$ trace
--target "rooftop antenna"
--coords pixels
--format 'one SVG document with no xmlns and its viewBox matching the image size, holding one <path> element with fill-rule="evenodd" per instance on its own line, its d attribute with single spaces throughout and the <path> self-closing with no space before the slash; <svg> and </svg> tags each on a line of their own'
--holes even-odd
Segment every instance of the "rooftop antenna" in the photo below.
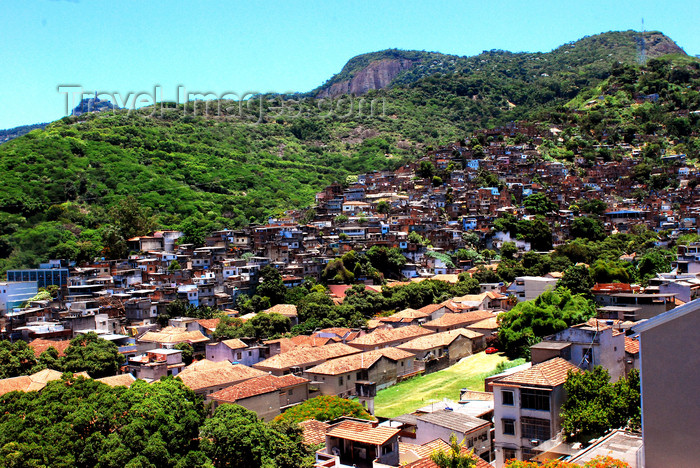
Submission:
<svg viewBox="0 0 700 468">
<path fill-rule="evenodd" d="M 640 53 L 638 59 L 638 61 L 640 65 L 644 65 L 645 64 L 647 60 L 645 42 L 645 29 L 644 20 L 642 17 L 642 30 L 640 40 Z"/>
</svg>

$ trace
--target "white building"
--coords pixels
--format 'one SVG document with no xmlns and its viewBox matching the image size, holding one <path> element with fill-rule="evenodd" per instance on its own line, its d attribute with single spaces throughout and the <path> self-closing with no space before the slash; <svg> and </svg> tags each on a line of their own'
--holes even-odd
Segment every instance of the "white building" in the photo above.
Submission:
<svg viewBox="0 0 700 468">
<path fill-rule="evenodd" d="M 516 277 L 512 284 L 506 289 L 506 294 L 511 294 L 516 297 L 519 302 L 535 299 L 544 292 L 555 288 L 558 280 L 554 278 L 550 278 L 531 276 L 524 276 L 522 277 Z"/>
<path fill-rule="evenodd" d="M 544 442 L 556 436 L 561 427 L 560 408 L 565 399 L 564 385 L 569 371 L 578 368 L 562 358 L 554 358 L 522 371 L 514 373 L 493 382 L 494 400 L 494 417 L 495 435 L 494 440 L 496 460 L 494 465 L 498 468 L 503 466 L 505 461 L 510 459 L 527 460 L 538 454 L 535 449 Z"/>
</svg>

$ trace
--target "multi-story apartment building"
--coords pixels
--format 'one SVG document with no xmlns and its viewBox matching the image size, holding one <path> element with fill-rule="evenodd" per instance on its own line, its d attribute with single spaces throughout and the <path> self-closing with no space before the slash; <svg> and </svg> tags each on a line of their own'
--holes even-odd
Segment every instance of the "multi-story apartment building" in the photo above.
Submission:
<svg viewBox="0 0 700 468">
<path fill-rule="evenodd" d="M 562 358 L 554 358 L 493 382 L 494 396 L 494 412 L 496 467 L 501 467 L 508 459 L 528 460 L 537 454 L 535 448 L 544 442 L 556 436 L 561 427 L 560 408 L 565 399 L 564 385 L 569 371 L 579 369 L 575 366 Z"/>
</svg>

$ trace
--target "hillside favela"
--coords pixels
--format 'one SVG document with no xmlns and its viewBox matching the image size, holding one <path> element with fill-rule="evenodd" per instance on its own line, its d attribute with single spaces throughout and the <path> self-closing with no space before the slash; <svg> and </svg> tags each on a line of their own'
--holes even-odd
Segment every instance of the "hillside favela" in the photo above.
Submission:
<svg viewBox="0 0 700 468">
<path fill-rule="evenodd" d="M 287 468 L 687 468 L 700 467 L 700 402 L 700 67 L 699 6 L 642 3 L 593 13 L 593 4 L 479 6 L 470 2 L 418 7 L 383 1 L 350 9 L 302 2 L 243 5 L 149 2 L 120 6 L 104 3 L 46 1 L 4 6 L 0 106 L 0 168 L 0 467 Z"/>
</svg>

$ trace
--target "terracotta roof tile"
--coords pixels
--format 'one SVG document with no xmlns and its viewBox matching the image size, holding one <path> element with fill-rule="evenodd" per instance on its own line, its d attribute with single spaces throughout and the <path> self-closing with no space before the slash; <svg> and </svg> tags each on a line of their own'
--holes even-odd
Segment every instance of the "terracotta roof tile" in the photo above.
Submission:
<svg viewBox="0 0 700 468">
<path fill-rule="evenodd" d="M 392 315 L 391 317 L 395 317 L 413 319 L 419 319 L 428 317 L 433 312 L 426 312 L 421 309 L 417 310 L 411 308 L 407 308 Z"/>
<path fill-rule="evenodd" d="M 291 350 L 271 357 L 252 366 L 259 369 L 272 369 L 281 370 L 296 366 L 304 367 L 303 366 L 321 362 L 331 359 L 352 354 L 358 353 L 359 350 L 342 343 L 336 343 L 318 347 L 299 347 Z"/>
<path fill-rule="evenodd" d="M 270 308 L 265 311 L 267 313 L 277 313 L 289 317 L 297 317 L 297 307 L 292 304 L 278 304 Z"/>
<path fill-rule="evenodd" d="M 129 374 L 123 374 L 111 376 L 95 379 L 112 387 L 121 386 L 130 387 L 132 383 L 136 380 L 132 374 L 128 373 Z"/>
<path fill-rule="evenodd" d="M 326 338 L 314 336 L 298 335 L 290 339 L 293 344 L 297 346 L 310 347 L 318 347 L 327 345 L 332 338 Z"/>
<path fill-rule="evenodd" d="M 499 328 L 498 320 L 496 316 L 492 316 L 494 317 L 487 318 L 471 324 L 466 327 L 468 328 L 472 328 L 496 330 Z"/>
<path fill-rule="evenodd" d="M 411 325 L 403 327 L 397 328 L 378 329 L 368 334 L 366 334 L 350 342 L 351 345 L 370 346 L 379 346 L 402 340 L 409 340 L 421 336 L 433 333 L 432 331 L 415 325 Z"/>
<path fill-rule="evenodd" d="M 190 388 L 195 391 L 211 387 L 225 385 L 230 385 L 256 377 L 265 375 L 265 373 L 247 366 L 239 364 L 232 364 L 228 361 L 214 362 L 207 360 L 202 360 L 194 362 L 182 370 L 177 376 Z"/>
<path fill-rule="evenodd" d="M 385 427 L 373 427 L 372 424 L 368 424 L 351 421 L 343 421 L 327 431 L 327 436 L 335 437 L 347 440 L 374 445 L 382 445 L 400 432 L 400 429 Z"/>
<path fill-rule="evenodd" d="M 419 460 L 404 465 L 404 468 L 438 468 L 438 465 L 433 462 L 428 454 L 428 456 Z M 493 465 L 487 462 L 476 455 L 472 454 L 473 458 L 476 459 L 476 463 L 475 468 L 493 468 Z M 465 454 L 470 452 L 470 450 L 463 446 L 461 451 Z"/>
<path fill-rule="evenodd" d="M 247 380 L 218 391 L 210 395 L 210 398 L 217 401 L 231 403 L 247 398 L 267 393 L 276 392 L 283 388 L 303 384 L 310 381 L 304 378 L 290 375 L 279 377 L 271 375 L 265 375 Z"/>
<path fill-rule="evenodd" d="M 70 345 L 70 340 L 51 340 L 38 338 L 29 342 L 29 346 L 33 349 L 35 356 L 38 358 L 42 352 L 46 351 L 50 347 L 54 348 L 59 352 L 59 356 L 63 356 L 66 348 Z"/>
<path fill-rule="evenodd" d="M 437 333 L 416 338 L 397 347 L 406 350 L 427 350 L 439 347 L 448 346 L 461 335 L 469 339 L 475 339 L 483 336 L 483 334 L 462 328 L 458 329 Z"/>
<path fill-rule="evenodd" d="M 524 370 L 509 375 L 492 383 L 495 385 L 502 384 L 537 385 L 535 386 L 554 387 L 561 385 L 566 381 L 569 369 L 579 371 L 576 366 L 561 358 L 553 358 Z"/>
<path fill-rule="evenodd" d="M 324 422 L 312 419 L 300 422 L 299 425 L 303 431 L 303 442 L 307 445 L 318 445 L 325 444 L 325 438 L 326 430 L 330 425 Z"/>
<path fill-rule="evenodd" d="M 233 350 L 247 348 L 247 347 L 246 343 L 239 339 L 235 338 L 234 339 L 224 340 L 220 343 L 222 343 L 229 348 Z"/>
<path fill-rule="evenodd" d="M 418 310 L 425 313 L 429 315 L 436 311 L 440 309 L 445 306 L 442 304 L 430 304 L 428 305 L 423 307 L 419 309 Z"/>
<path fill-rule="evenodd" d="M 640 350 L 640 344 L 638 340 L 632 338 L 626 337 L 625 338 L 625 352 L 632 354 L 638 354 Z"/>
<path fill-rule="evenodd" d="M 493 317 L 494 315 L 488 311 L 480 310 L 482 311 L 478 311 L 459 313 L 446 313 L 437 319 L 425 323 L 424 326 L 427 328 L 435 327 L 458 326 L 464 326 Z"/>
<path fill-rule="evenodd" d="M 213 332 L 219 324 L 220 320 L 219 318 L 214 318 L 212 319 L 203 319 L 197 320 L 197 323 L 205 329 Z"/>
<path fill-rule="evenodd" d="M 151 342 L 161 344 L 168 344 L 184 342 L 195 343 L 208 341 L 210 340 L 199 331 L 187 331 L 186 329 L 178 327 L 167 327 L 158 332 L 147 332 L 138 340 L 141 342 Z"/>
<path fill-rule="evenodd" d="M 48 382 L 60 379 L 62 375 L 61 372 L 49 369 L 45 369 L 29 376 L 21 376 L 3 379 L 0 380 L 0 395 L 3 395 L 12 391 L 22 391 L 26 392 L 42 390 Z"/>
<path fill-rule="evenodd" d="M 409 358 L 415 355 L 412 353 L 394 348 L 382 348 L 384 349 L 369 351 L 329 360 L 323 363 L 309 369 L 305 372 L 315 374 L 334 375 L 338 375 L 363 369 L 368 369 L 383 357 L 387 358 L 394 361 Z"/>
</svg>

